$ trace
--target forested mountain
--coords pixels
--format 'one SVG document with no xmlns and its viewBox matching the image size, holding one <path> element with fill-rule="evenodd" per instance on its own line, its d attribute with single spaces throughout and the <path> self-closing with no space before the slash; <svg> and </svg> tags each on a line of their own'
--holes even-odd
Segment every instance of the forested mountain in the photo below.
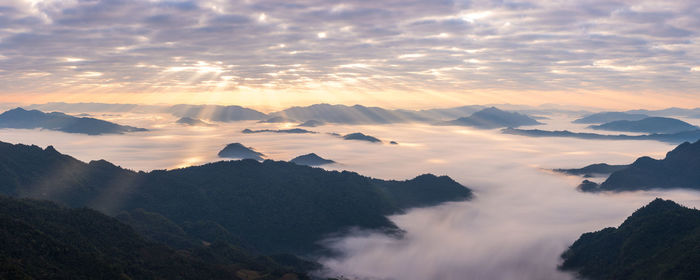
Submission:
<svg viewBox="0 0 700 280">
<path fill-rule="evenodd" d="M 618 191 L 641 190 L 660 188 L 664 189 L 673 188 L 681 188 L 700 189 L 700 140 L 694 143 L 685 142 L 666 154 L 664 159 L 659 160 L 648 157 L 641 157 L 627 167 L 612 173 L 603 183 L 598 186 L 587 184 L 583 190 L 588 191 Z"/>
<path fill-rule="evenodd" d="M 222 242 L 216 242 L 205 246 L 200 244 L 193 245 L 185 250 L 176 250 L 169 247 L 146 239 L 137 234 L 131 227 L 101 213 L 87 208 L 73 209 L 60 207 L 51 202 L 25 199 L 20 200 L 0 195 L 0 279 L 251 279 L 244 276 L 252 274 L 263 276 L 257 279 L 307 279 L 306 275 L 292 268 L 278 264 L 269 257 L 255 256 Z"/>
<path fill-rule="evenodd" d="M 410 207 L 427 206 L 443 202 L 470 199 L 471 191 L 446 176 L 423 175 L 407 181 L 387 181 L 365 177 L 356 173 L 331 171 L 285 162 L 244 160 L 240 161 L 225 161 L 173 170 L 158 170 L 146 173 L 129 171 L 105 161 L 94 161 L 87 164 L 60 153 L 51 147 L 44 149 L 35 146 L 0 144 L 0 193 L 15 196 L 48 199 L 74 207 L 88 206 L 114 216 L 124 211 L 130 212 L 137 209 L 160 215 L 184 229 L 197 224 L 208 225 L 197 230 L 199 236 L 205 236 L 204 232 L 209 232 L 208 242 L 221 238 L 225 239 L 236 238 L 256 249 L 266 253 L 309 253 L 319 248 L 316 243 L 328 235 L 352 227 L 393 230 L 398 228 L 385 216 L 401 212 Z"/>
<path fill-rule="evenodd" d="M 583 234 L 562 256 L 564 261 L 560 268 L 564 270 L 574 271 L 586 279 L 616 279 L 621 280 L 644 279 L 700 279 L 700 215 L 700 211 L 681 206 L 670 200 L 657 199 L 635 212 L 629 217 L 617 228 L 608 228 L 595 232 Z"/>
</svg>

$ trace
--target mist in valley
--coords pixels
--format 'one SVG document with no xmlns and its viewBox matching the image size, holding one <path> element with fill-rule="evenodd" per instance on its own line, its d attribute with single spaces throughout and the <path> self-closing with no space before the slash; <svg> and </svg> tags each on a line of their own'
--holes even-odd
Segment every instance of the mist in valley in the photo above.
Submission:
<svg viewBox="0 0 700 280">
<path fill-rule="evenodd" d="M 265 154 L 267 159 L 286 160 L 312 152 L 337 162 L 324 169 L 347 170 L 382 179 L 409 179 L 424 173 L 449 176 L 476 192 L 474 200 L 412 210 L 390 218 L 405 232 L 400 238 L 367 231 L 355 231 L 348 235 L 326 239 L 323 243 L 337 253 L 332 257 L 320 258 L 326 269 L 317 273 L 327 276 L 343 276 L 356 279 L 571 279 L 572 275 L 556 271 L 560 254 L 583 233 L 618 225 L 635 210 L 657 197 L 674 200 L 689 207 L 700 207 L 700 193 L 681 190 L 592 194 L 575 190 L 583 178 L 550 172 L 554 168 L 577 168 L 593 163 L 627 164 L 644 155 L 661 158 L 676 145 L 652 141 L 610 141 L 561 138 L 533 138 L 502 134 L 497 130 L 481 130 L 463 127 L 410 123 L 383 125 L 328 125 L 311 128 L 319 134 L 242 133 L 242 129 L 271 129 L 294 128 L 296 124 L 262 124 L 255 121 L 220 123 L 213 127 L 184 126 L 176 124 L 173 116 L 123 113 L 100 117 L 125 124 L 146 127 L 152 131 L 118 135 L 86 136 L 52 131 L 4 129 L 0 141 L 44 146 L 52 145 L 59 151 L 84 161 L 104 159 L 130 169 L 139 170 L 170 169 L 220 160 L 215 154 L 227 144 L 238 142 Z M 571 124 L 572 116 L 555 115 L 536 128 L 585 130 L 585 125 Z M 329 133 L 345 134 L 359 132 L 379 138 L 383 143 L 344 140 Z M 391 145 L 388 141 L 396 141 L 399 145 Z"/>
</svg>

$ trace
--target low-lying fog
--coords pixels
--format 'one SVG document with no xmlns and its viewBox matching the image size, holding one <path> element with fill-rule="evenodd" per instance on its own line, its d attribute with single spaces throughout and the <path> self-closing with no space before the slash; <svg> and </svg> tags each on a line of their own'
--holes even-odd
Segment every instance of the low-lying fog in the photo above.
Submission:
<svg viewBox="0 0 700 280">
<path fill-rule="evenodd" d="M 408 124 L 369 126 L 329 125 L 307 129 L 322 132 L 318 134 L 279 134 L 273 133 L 241 134 L 242 129 L 283 128 L 281 124 L 259 124 L 255 122 L 240 122 L 208 127 L 191 127 L 176 125 L 170 116 L 123 115 L 102 117 L 122 123 L 152 128 L 150 132 L 111 136 L 90 136 L 38 130 L 1 130 L 0 141 L 54 146 L 60 151 L 82 160 L 105 159 L 129 169 L 148 170 L 194 165 L 217 160 L 216 153 L 228 143 L 237 142 L 254 148 L 273 160 L 288 160 L 299 155 L 312 152 L 340 163 L 326 168 L 352 170 L 364 175 L 386 179 L 407 179 L 428 172 L 451 177 L 476 191 L 476 198 L 472 201 L 446 204 L 441 206 L 414 210 L 391 219 L 406 232 L 402 240 L 370 232 L 360 232 L 326 243 L 340 253 L 340 257 L 320 260 L 329 268 L 328 276 L 341 275 L 355 279 L 510 279 L 569 279 L 573 277 L 556 270 L 560 255 L 581 233 L 618 225 L 635 210 L 657 197 L 672 199 L 687 206 L 700 207 L 700 193 L 687 191 L 640 192 L 613 194 L 591 194 L 578 192 L 575 188 L 582 178 L 552 173 L 546 169 L 580 167 L 592 163 L 605 162 L 615 164 L 629 163 L 639 156 L 648 155 L 659 158 L 676 145 L 651 141 L 607 141 L 564 138 L 533 138 L 500 134 L 498 130 L 477 130 L 469 128 Z M 327 132 L 347 133 L 360 132 L 380 138 L 385 144 L 343 140 Z M 540 129 L 564 129 L 581 130 L 586 126 L 570 124 L 571 117 L 556 116 Z M 388 145 L 390 140 L 398 141 L 399 145 Z"/>
</svg>

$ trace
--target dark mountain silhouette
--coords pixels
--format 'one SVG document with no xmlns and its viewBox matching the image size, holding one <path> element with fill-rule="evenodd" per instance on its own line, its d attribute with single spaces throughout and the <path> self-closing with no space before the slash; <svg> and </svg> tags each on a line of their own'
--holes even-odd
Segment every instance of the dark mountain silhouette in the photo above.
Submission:
<svg viewBox="0 0 700 280">
<path fill-rule="evenodd" d="M 173 170 L 157 170 L 150 172 L 133 172 L 104 161 L 94 161 L 87 164 L 49 148 L 0 143 L 0 194 L 23 197 L 40 198 L 59 202 L 71 207 L 90 207 L 113 216 L 125 211 L 131 213 L 138 209 L 160 215 L 184 230 L 189 235 L 211 243 L 217 240 L 240 240 L 251 247 L 266 253 L 289 253 L 308 254 L 319 248 L 318 241 L 330 235 L 354 227 L 368 229 L 394 231 L 398 228 L 386 217 L 413 207 L 429 206 L 444 202 L 464 200 L 472 197 L 471 191 L 448 177 L 426 174 L 407 181 L 389 181 L 365 177 L 356 173 L 331 171 L 285 162 L 244 160 L 219 162 Z M 150 234 L 154 237 L 167 236 L 157 241 L 181 240 L 175 244 L 187 244 L 176 234 Z M 151 228 L 173 228 L 165 223 Z M 150 218 L 139 221 L 158 221 L 164 219 Z"/>
<path fill-rule="evenodd" d="M 589 126 L 590 128 L 598 130 L 634 132 L 658 133 L 671 134 L 686 131 L 697 130 L 698 127 L 677 119 L 662 117 L 651 117 L 633 121 L 625 120 L 615 121 L 597 125 Z"/>
<path fill-rule="evenodd" d="M 700 114 L 700 108 L 696 108 L 690 109 L 684 108 L 672 107 L 664 109 L 656 110 L 647 110 L 643 109 L 626 111 L 626 113 L 641 114 L 645 114 L 651 116 L 664 116 L 668 117 L 679 116 L 690 116 Z"/>
<path fill-rule="evenodd" d="M 239 143 L 232 143 L 228 145 L 218 153 L 218 156 L 223 158 L 246 159 L 251 159 L 261 161 L 264 154 L 260 153 L 249 147 L 247 147 Z"/>
<path fill-rule="evenodd" d="M 166 108 L 165 111 L 177 117 L 186 117 L 210 120 L 210 121 L 225 122 L 248 120 L 261 120 L 267 118 L 267 115 L 261 112 L 251 109 L 239 106 L 200 105 L 190 105 L 183 104 L 179 105 L 176 105 Z"/>
<path fill-rule="evenodd" d="M 537 125 L 541 123 L 530 117 L 519 113 L 503 111 L 494 107 L 489 107 L 474 113 L 468 117 L 459 118 L 451 121 L 439 123 L 443 125 L 451 125 L 468 126 L 485 129 L 489 129 L 507 127 L 516 127 L 530 125 Z"/>
<path fill-rule="evenodd" d="M 191 126 L 210 126 L 213 124 L 210 124 L 201 120 L 193 118 L 187 117 L 182 117 L 176 121 L 176 123 Z"/>
<path fill-rule="evenodd" d="M 607 175 L 619 170 L 623 169 L 628 167 L 628 165 L 611 165 L 604 163 L 596 163 L 598 164 L 593 164 L 586 166 L 582 168 L 574 169 L 555 169 L 552 171 L 573 175 L 577 175 L 587 177 L 593 177 L 603 175 Z"/>
<path fill-rule="evenodd" d="M 200 244 L 190 248 L 177 250 L 144 238 L 136 233 L 131 227 L 96 211 L 85 208 L 77 209 L 63 208 L 51 202 L 23 199 L 22 200 L 0 196 L 0 279 L 242 279 L 240 273 L 248 271 L 258 274 L 269 274 L 271 279 L 296 276 L 303 279 L 308 277 L 294 269 L 278 264 L 269 257 L 256 256 L 221 242 L 217 242 L 204 247 Z"/>
<path fill-rule="evenodd" d="M 610 135 L 593 133 L 573 132 L 567 130 L 557 131 L 551 131 L 535 129 L 530 130 L 513 128 L 506 128 L 501 130 L 502 133 L 507 134 L 518 135 L 532 137 L 563 137 L 584 139 L 597 140 L 651 140 L 677 144 L 688 141 L 697 141 L 700 137 L 700 130 L 694 130 L 668 134 L 627 135 L 623 134 L 614 135 Z"/>
<path fill-rule="evenodd" d="M 693 143 L 685 142 L 666 154 L 665 158 L 661 160 L 653 159 L 649 157 L 641 157 L 627 167 L 612 173 L 605 181 L 595 188 L 589 185 L 584 191 L 625 191 L 638 190 L 679 188 L 700 189 L 700 141 Z"/>
<path fill-rule="evenodd" d="M 316 166 L 335 163 L 335 161 L 326 159 L 323 158 L 314 153 L 310 153 L 310 154 L 303 155 L 293 158 L 295 159 L 290 160 L 290 162 L 301 165 Z"/>
<path fill-rule="evenodd" d="M 398 145 L 398 142 L 394 141 L 390 141 L 390 144 L 394 145 Z"/>
<path fill-rule="evenodd" d="M 681 206 L 672 201 L 657 199 L 636 211 L 617 228 L 606 228 L 597 232 L 585 233 L 562 255 L 564 261 L 560 269 L 576 272 L 581 277 L 587 279 L 617 279 L 621 280 L 636 279 L 700 279 L 700 242 L 700 211 Z"/>
<path fill-rule="evenodd" d="M 248 134 L 261 133 L 278 133 L 299 134 L 317 134 L 318 132 L 311 131 L 304 129 L 297 128 L 289 129 L 272 130 L 270 129 L 255 130 L 247 129 L 247 128 L 243 130 L 242 129 L 242 133 Z"/>
<path fill-rule="evenodd" d="M 375 143 L 379 143 L 383 142 L 379 139 L 372 136 L 366 135 L 362 133 L 358 132 L 357 133 L 353 133 L 349 134 L 343 136 L 343 139 L 348 140 L 355 140 L 366 141 Z"/>
<path fill-rule="evenodd" d="M 324 125 L 325 123 L 320 121 L 314 120 L 309 120 L 297 125 L 300 127 L 315 127 Z"/>
<path fill-rule="evenodd" d="M 38 128 L 65 132 L 70 133 L 76 133 L 92 135 L 109 134 L 121 134 L 129 132 L 147 131 L 146 129 L 120 125 L 110 122 L 93 118 L 71 116 L 60 112 L 45 113 L 37 110 L 26 110 L 22 108 L 16 108 L 0 114 L 0 128 L 34 129 Z"/>
<path fill-rule="evenodd" d="M 578 119 L 574 120 L 573 123 L 590 124 L 597 124 L 623 120 L 634 121 L 644 119 L 650 116 L 643 114 L 637 114 L 622 112 L 602 112 L 588 115 Z"/>
</svg>

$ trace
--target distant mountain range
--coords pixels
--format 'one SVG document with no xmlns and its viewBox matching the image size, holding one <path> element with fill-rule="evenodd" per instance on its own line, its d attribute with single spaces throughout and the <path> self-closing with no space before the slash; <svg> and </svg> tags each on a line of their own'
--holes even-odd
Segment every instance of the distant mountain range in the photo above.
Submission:
<svg viewBox="0 0 700 280">
<path fill-rule="evenodd" d="M 507 134 L 518 135 L 532 137 L 562 137 L 595 140 L 651 140 L 677 144 L 688 141 L 697 141 L 700 137 L 700 130 L 693 130 L 667 134 L 628 135 L 623 134 L 615 135 L 610 135 L 593 133 L 577 132 L 572 132 L 567 130 L 553 131 L 534 129 L 505 128 L 501 130 L 502 133 Z"/>
<path fill-rule="evenodd" d="M 226 122 L 248 120 L 260 120 L 264 119 L 268 116 L 261 112 L 251 109 L 239 106 L 200 105 L 175 105 L 173 106 L 161 108 L 159 111 L 166 112 L 178 117 L 186 117 L 204 119 L 211 121 Z"/>
<path fill-rule="evenodd" d="M 36 110 L 26 110 L 22 108 L 16 108 L 0 114 L 0 128 L 33 129 L 37 128 L 60 131 L 70 133 L 76 133 L 92 135 L 109 134 L 121 134 L 131 132 L 147 131 L 146 129 L 121 125 L 106 121 L 87 117 L 76 117 L 57 112 L 46 113 Z"/>
<path fill-rule="evenodd" d="M 649 157 L 641 157 L 627 167 L 614 172 L 600 185 L 586 181 L 580 186 L 583 191 L 626 191 L 656 189 L 687 188 L 690 189 L 700 189 L 700 141 L 693 143 L 685 142 L 666 154 L 666 158 L 659 160 L 653 159 Z"/>
<path fill-rule="evenodd" d="M 314 121 L 320 123 L 365 124 L 382 124 L 408 122 L 425 122 L 432 123 L 441 121 L 452 120 L 470 115 L 488 106 L 472 105 L 449 108 L 442 108 L 421 110 L 389 109 L 357 105 L 350 106 L 346 105 L 316 104 L 308 106 L 297 106 L 274 112 L 266 113 L 239 106 L 203 105 L 189 105 L 183 104 L 170 106 L 166 105 L 107 104 L 95 103 L 47 103 L 31 105 L 28 107 L 43 110 L 54 110 L 68 112 L 133 112 L 168 113 L 178 117 L 188 117 L 210 121 L 225 122 L 248 120 L 266 121 L 271 120 L 284 120 L 288 122 L 301 122 Z M 516 110 L 539 114 L 547 114 L 553 112 L 571 112 L 558 109 L 546 109 L 542 107 L 517 106 L 506 104 L 499 104 L 502 106 Z"/>
<path fill-rule="evenodd" d="M 285 129 L 273 130 L 269 129 L 255 130 L 247 129 L 242 130 L 242 133 L 248 134 L 263 133 L 278 133 L 299 134 L 316 134 L 319 132 L 316 132 L 304 129 L 297 128 L 289 129 Z"/>
<path fill-rule="evenodd" d="M 164 218 L 138 219 L 140 228 L 154 229 L 172 228 L 173 224 L 183 229 L 189 237 L 211 243 L 217 240 L 241 240 L 248 246 L 265 253 L 285 253 L 308 254 L 320 248 L 317 242 L 332 234 L 351 228 L 357 228 L 393 231 L 399 230 L 387 217 L 413 207 L 427 206 L 449 201 L 461 201 L 472 197 L 472 191 L 446 176 L 422 175 L 406 181 L 386 181 L 362 176 L 356 173 L 331 171 L 285 162 L 244 160 L 240 161 L 225 161 L 172 170 L 157 170 L 150 172 L 136 172 L 124 169 L 102 160 L 85 163 L 58 152 L 50 146 L 44 149 L 34 146 L 0 143 L 0 194 L 52 200 L 71 207 L 89 207 L 110 215 L 139 210 L 160 215 Z M 181 239 L 162 233 L 148 235 L 160 242 L 171 242 L 172 247 L 182 243 Z"/>
<path fill-rule="evenodd" d="M 451 125 L 468 126 L 485 129 L 490 129 L 508 127 L 515 127 L 531 125 L 536 125 L 543 124 L 526 115 L 514 112 L 507 112 L 494 107 L 490 107 L 478 111 L 467 117 L 463 117 L 450 121 L 439 123 L 443 125 Z"/>
<path fill-rule="evenodd" d="M 644 279 L 700 279 L 700 211 L 681 206 L 672 201 L 657 199 L 636 211 L 617 228 L 606 228 L 597 232 L 585 233 L 562 255 L 563 262 L 559 269 L 575 272 L 581 279 L 616 279 L 621 280 Z"/>
<path fill-rule="evenodd" d="M 264 154 L 256 151 L 253 148 L 247 147 L 239 143 L 231 143 L 224 147 L 217 155 L 222 158 L 245 159 L 251 159 L 259 161 L 263 161 Z"/>
<path fill-rule="evenodd" d="M 582 168 L 570 169 L 555 169 L 552 171 L 573 175 L 577 175 L 587 177 L 594 177 L 602 175 L 608 175 L 614 172 L 628 167 L 628 165 L 611 165 L 604 163 L 600 163 L 596 164 L 592 164 Z"/>
<path fill-rule="evenodd" d="M 301 165 L 316 166 L 331 164 L 335 163 L 335 161 L 323 158 L 314 153 L 310 153 L 293 158 L 290 162 Z"/>
<path fill-rule="evenodd" d="M 18 199 L 0 196 L 0 279 L 208 279 L 248 279 L 241 275 L 268 275 L 266 279 L 309 279 L 303 266 L 295 268 L 280 264 L 270 257 L 255 255 L 219 240 L 204 247 L 201 242 L 184 247 L 175 248 L 159 243 L 137 233 L 130 226 L 96 211 L 87 208 L 73 209 L 61 207 L 51 202 L 25 199 Z M 163 232 L 174 236 L 187 235 L 178 225 L 172 225 L 175 229 Z M 158 228 L 152 227 L 151 232 L 160 232 Z"/>
<path fill-rule="evenodd" d="M 599 130 L 613 131 L 632 132 L 657 133 L 661 133 L 668 134 L 677 133 L 685 131 L 698 130 L 698 127 L 677 119 L 664 117 L 648 117 L 638 120 L 621 120 L 609 122 L 599 125 L 593 125 L 588 128 Z"/>
<path fill-rule="evenodd" d="M 574 120 L 573 123 L 590 124 L 599 124 L 608 122 L 625 120 L 632 121 L 641 120 L 650 116 L 643 114 L 636 114 L 621 112 L 602 112 L 588 115 L 578 119 Z"/>
</svg>

